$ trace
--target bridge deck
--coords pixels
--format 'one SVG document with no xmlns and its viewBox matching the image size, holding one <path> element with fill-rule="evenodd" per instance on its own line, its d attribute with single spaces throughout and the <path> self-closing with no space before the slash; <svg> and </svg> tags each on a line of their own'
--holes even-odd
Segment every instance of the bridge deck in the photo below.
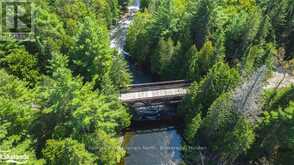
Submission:
<svg viewBox="0 0 294 165">
<path fill-rule="evenodd" d="M 183 80 L 179 80 L 177 81 L 171 81 L 155 83 L 137 84 L 130 86 L 130 89 L 126 91 L 120 95 L 120 100 L 127 103 L 132 102 L 162 99 L 169 99 L 180 98 L 187 94 L 187 87 L 189 86 L 189 82 Z"/>
</svg>

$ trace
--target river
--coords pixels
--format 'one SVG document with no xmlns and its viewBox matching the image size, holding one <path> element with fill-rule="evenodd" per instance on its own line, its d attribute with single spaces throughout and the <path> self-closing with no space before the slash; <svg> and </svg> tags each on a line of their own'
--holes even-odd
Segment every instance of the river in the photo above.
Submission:
<svg viewBox="0 0 294 165">
<path fill-rule="evenodd" d="M 180 123 L 177 119 L 175 113 L 171 115 L 170 112 L 164 111 L 156 111 L 158 114 L 149 117 L 148 114 L 144 114 L 140 113 L 140 109 L 135 109 L 137 116 L 136 118 L 134 115 L 132 123 L 125 133 L 123 144 L 127 151 L 127 155 L 121 164 L 128 165 L 178 165 L 182 160 L 180 151 L 182 139 L 180 133 L 179 134 Z M 117 50 L 128 59 L 129 54 L 124 51 L 126 37 L 129 25 L 130 25 L 135 14 L 139 10 L 140 4 L 140 0 L 135 0 L 135 5 L 127 7 L 129 12 L 124 15 L 118 23 L 115 28 L 112 29 L 111 34 L 111 46 Z M 129 61 L 128 62 L 131 73 L 133 76 L 133 84 L 152 82 L 152 78 L 151 75 L 141 70 Z M 172 111 L 177 108 L 173 106 L 155 107 L 161 110 L 167 109 Z M 153 111 L 154 107 L 149 111 Z M 169 116 L 164 118 L 161 116 Z M 142 108 L 148 108 L 147 106 Z"/>
</svg>

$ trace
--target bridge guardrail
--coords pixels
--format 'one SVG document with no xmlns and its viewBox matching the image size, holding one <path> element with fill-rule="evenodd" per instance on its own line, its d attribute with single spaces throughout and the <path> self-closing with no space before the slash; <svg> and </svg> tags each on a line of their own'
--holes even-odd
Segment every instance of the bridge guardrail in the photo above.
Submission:
<svg viewBox="0 0 294 165">
<path fill-rule="evenodd" d="M 131 85 L 126 89 L 122 89 L 121 92 L 122 93 L 138 92 L 147 91 L 155 90 L 166 89 L 178 88 L 190 86 L 191 82 L 187 80 L 176 80 L 174 81 L 170 81 L 154 82 L 150 83 L 136 84 Z"/>
</svg>

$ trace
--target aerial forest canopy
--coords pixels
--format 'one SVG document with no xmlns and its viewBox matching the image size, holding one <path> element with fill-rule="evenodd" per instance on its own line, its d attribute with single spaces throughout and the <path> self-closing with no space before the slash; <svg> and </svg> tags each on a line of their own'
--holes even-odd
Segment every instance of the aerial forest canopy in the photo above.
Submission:
<svg viewBox="0 0 294 165">
<path fill-rule="evenodd" d="M 115 24 L 119 18 L 123 1 L 111 0 L 87 0 L 83 1 L 71 0 L 49 0 L 47 1 L 34 1 L 32 5 L 34 18 L 35 32 L 34 40 L 21 42 L 14 39 L 0 42 L 0 139 L 0 150 L 15 154 L 29 156 L 28 164 L 110 164 L 116 164 L 124 157 L 125 152 L 120 146 L 118 135 L 122 129 L 130 125 L 130 116 L 125 106 L 118 100 L 117 91 L 121 88 L 125 87 L 132 81 L 126 63 L 121 56 L 110 47 L 109 31 L 111 26 Z"/>
<path fill-rule="evenodd" d="M 162 79 L 187 79 L 199 81 L 208 71 L 216 62 L 222 61 L 235 68 L 244 71 L 249 72 L 265 64 L 270 66 L 272 62 L 272 57 L 278 54 L 288 60 L 294 58 L 293 48 L 294 42 L 293 22 L 294 16 L 293 9 L 294 2 L 290 0 L 265 0 L 261 1 L 249 0 L 172 0 L 168 1 L 164 0 L 143 0 L 141 12 L 137 14 L 128 32 L 127 41 L 127 49 L 131 56 L 138 64 L 143 65 L 151 71 L 154 75 L 158 75 Z"/>
<path fill-rule="evenodd" d="M 127 34 L 126 48 L 131 60 L 153 74 L 157 79 L 164 80 L 184 79 L 193 82 L 187 95 L 179 106 L 179 115 L 185 122 L 183 146 L 201 147 L 205 150 L 184 150 L 183 155 L 186 165 L 204 164 L 287 164 L 294 161 L 294 87 L 264 89 L 264 83 L 278 67 L 294 70 L 294 0 L 141 0 L 141 9 L 136 14 Z M 120 89 L 125 88 L 133 81 L 126 60 L 117 51 L 110 47 L 110 31 L 126 10 L 129 0 L 33 0 L 32 7 L 35 38 L 31 41 L 19 41 L 13 38 L 0 42 L 0 151 L 8 151 L 14 154 L 28 155 L 29 159 L 28 164 L 35 165 L 39 164 L 62 165 L 70 164 L 89 165 L 93 164 L 116 165 L 126 156 L 126 152 L 121 146 L 119 135 L 123 129 L 130 125 L 131 116 L 126 107 L 118 98 Z"/>
<path fill-rule="evenodd" d="M 271 75 L 271 71 L 277 69 L 278 64 L 286 68 L 294 68 L 294 1 L 290 0 L 161 0 L 142 0 L 142 7 L 140 12 L 136 15 L 127 35 L 127 50 L 134 61 L 148 70 L 156 77 L 162 80 L 185 79 L 194 82 L 178 111 L 185 121 L 185 129 L 184 133 L 185 145 L 206 148 L 202 150 L 190 150 L 184 151 L 184 157 L 186 164 L 284 164 L 294 159 L 294 133 L 293 128 L 294 110 L 293 103 L 294 99 L 293 86 L 282 89 L 264 90 L 264 83 Z"/>
</svg>

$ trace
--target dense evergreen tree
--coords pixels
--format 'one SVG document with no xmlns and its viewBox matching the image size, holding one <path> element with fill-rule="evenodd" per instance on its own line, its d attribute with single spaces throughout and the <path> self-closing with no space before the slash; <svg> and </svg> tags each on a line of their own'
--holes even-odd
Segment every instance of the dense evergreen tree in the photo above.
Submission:
<svg viewBox="0 0 294 165">
<path fill-rule="evenodd" d="M 155 73 L 162 76 L 162 77 L 166 79 L 170 79 L 171 77 L 175 77 L 176 72 L 175 74 L 174 72 L 176 68 L 172 69 L 171 68 L 174 63 L 173 63 L 176 57 L 175 56 L 178 52 L 180 48 L 180 44 L 175 44 L 170 38 L 166 41 L 163 39 L 160 40 L 159 43 L 157 50 L 158 52 L 158 56 L 156 52 L 156 54 L 154 58 L 152 55 L 151 59 L 152 65 L 153 63 L 151 70 Z"/>
<path fill-rule="evenodd" d="M 35 153 L 34 146 L 34 141 L 32 137 L 29 133 L 29 129 L 32 122 L 36 117 L 36 110 L 32 109 L 34 95 L 32 91 L 25 87 L 27 84 L 21 81 L 14 77 L 7 74 L 4 70 L 0 70 L 0 119 L 0 147 L 2 152 L 7 152 L 7 154 L 12 154 L 21 156 L 27 154 L 27 161 L 25 157 L 21 162 L 26 162 L 29 164 L 42 164 L 45 162 L 42 160 L 37 160 Z"/>
<path fill-rule="evenodd" d="M 45 159 L 46 159 L 48 164 L 74 164 L 78 165 L 87 164 L 95 164 L 95 157 L 94 155 L 87 152 L 84 145 L 77 142 L 77 141 L 70 139 L 66 139 L 61 141 L 59 140 L 49 140 L 47 141 L 46 148 L 42 151 Z"/>
<path fill-rule="evenodd" d="M 78 29 L 75 38 L 74 36 L 75 46 L 70 51 L 70 55 L 71 67 L 75 75 L 80 75 L 84 77 L 85 81 L 90 81 L 97 77 L 99 79 L 95 81 L 104 81 L 100 79 L 104 76 L 104 75 L 108 73 L 112 64 L 111 53 L 109 46 L 109 38 L 107 34 L 107 30 L 105 26 L 98 26 L 102 24 L 98 22 L 92 17 L 85 17 L 83 22 Z"/>
<path fill-rule="evenodd" d="M 130 53 L 132 57 L 137 63 L 142 64 L 145 62 L 149 63 L 147 59 L 150 59 L 149 55 L 152 50 L 150 50 L 150 47 L 148 43 L 149 37 L 149 26 L 152 21 L 151 19 L 151 15 L 148 10 L 145 10 L 144 12 L 136 14 L 134 21 L 128 31 L 126 48 L 129 53 Z"/>
<path fill-rule="evenodd" d="M 124 88 L 131 84 L 132 78 L 132 77 L 129 72 L 128 64 L 127 63 L 123 58 L 121 55 L 116 52 L 114 52 L 113 55 L 113 62 L 110 71 L 110 79 L 111 79 L 113 83 L 116 88 Z"/>
<path fill-rule="evenodd" d="M 204 79 L 199 82 L 201 83 L 194 82 L 191 87 L 189 95 L 186 98 L 183 104 L 185 108 L 183 110 L 185 114 L 185 116 L 189 118 L 193 118 L 194 114 L 198 111 L 202 112 L 203 117 L 207 114 L 207 110 L 216 98 L 220 96 L 223 93 L 230 90 L 230 89 L 234 87 L 238 84 L 240 77 L 238 72 L 234 69 L 228 68 L 230 67 L 222 62 L 218 62 L 220 63 L 215 64 L 208 74 Z"/>
<path fill-rule="evenodd" d="M 54 54 L 51 64 L 51 68 L 53 72 L 52 78 L 55 80 L 46 80 L 39 86 L 37 92 L 41 94 L 38 97 L 38 105 L 41 105 L 44 109 L 38 119 L 34 124 L 33 129 L 34 134 L 38 139 L 38 143 L 40 151 L 44 146 L 45 142 L 49 139 L 63 139 L 71 137 L 84 144 L 88 151 L 96 154 L 98 161 L 108 161 L 113 163 L 118 162 L 123 155 L 124 152 L 116 149 L 118 144 L 119 144 L 116 138 L 111 138 L 120 130 L 129 125 L 129 116 L 124 107 L 113 97 L 111 98 L 93 91 L 93 84 L 88 83 L 84 85 L 80 79 L 73 77 L 69 69 L 66 68 L 67 64 L 66 57 L 58 54 Z M 98 152 L 104 143 L 110 143 L 107 145 L 114 145 L 106 148 L 104 152 Z M 111 152 L 116 154 L 117 156 L 108 157 L 109 159 L 104 160 L 103 155 Z M 99 134 L 104 133 L 108 138 L 101 139 Z M 50 120 L 50 124 L 46 122 Z M 110 140 L 110 142 L 106 142 L 106 140 Z M 55 161 L 59 161 L 57 157 Z M 61 103 L 60 100 L 64 100 Z M 111 151 L 113 150 L 118 152 Z"/>
<path fill-rule="evenodd" d="M 38 81 L 40 73 L 39 73 L 37 65 L 37 58 L 27 52 L 24 47 L 19 45 L 16 41 L 11 40 L 6 42 L 0 43 L 0 50 L 1 48 L 0 57 L 0 64 L 1 68 L 4 68 L 8 73 L 13 75 L 27 82 L 32 86 Z"/>
<path fill-rule="evenodd" d="M 291 59 L 289 58 L 293 58 L 293 46 L 290 45 L 293 45 L 293 23 L 294 17 L 293 10 L 294 2 L 291 0 L 283 0 L 279 1 L 273 0 L 267 0 L 265 1 L 259 1 L 259 5 L 262 7 L 265 17 L 266 15 L 269 19 L 273 28 L 274 34 L 277 39 L 278 44 L 286 49 L 286 58 Z"/>
<path fill-rule="evenodd" d="M 51 59 L 52 53 L 52 52 L 56 51 L 60 51 L 64 44 L 68 44 L 67 40 L 67 36 L 63 27 L 63 23 L 61 22 L 59 17 L 53 12 L 49 12 L 48 5 L 44 4 L 43 4 L 36 6 L 34 13 L 36 16 L 33 23 L 36 25 L 35 34 L 36 41 L 35 43 L 37 51 L 35 52 L 34 52 L 38 58 L 38 68 L 39 66 L 41 72 L 44 74 L 46 73 L 49 65 L 49 60 Z"/>
</svg>

